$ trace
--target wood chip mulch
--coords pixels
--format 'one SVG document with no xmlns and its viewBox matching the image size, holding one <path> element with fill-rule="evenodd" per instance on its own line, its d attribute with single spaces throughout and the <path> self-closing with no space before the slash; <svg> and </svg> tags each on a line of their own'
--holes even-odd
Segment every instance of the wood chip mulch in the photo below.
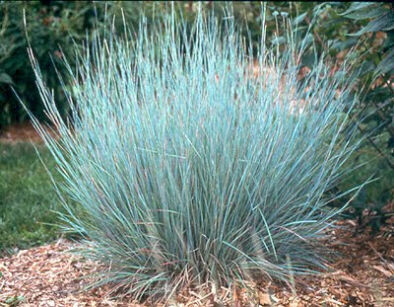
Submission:
<svg viewBox="0 0 394 307">
<path fill-rule="evenodd" d="M 329 243 L 333 249 L 343 254 L 331 267 L 331 272 L 316 276 L 304 277 L 298 280 L 295 287 L 265 282 L 256 286 L 252 295 L 245 290 L 232 291 L 224 289 L 216 292 L 216 296 L 202 289 L 199 293 L 191 290 L 186 294 L 179 294 L 177 299 L 166 304 L 172 306 L 339 306 L 394 306 L 394 244 L 393 225 L 385 226 L 378 235 L 372 236 L 366 232 L 356 234 L 354 221 L 346 221 L 342 224 L 353 224 L 353 229 L 336 229 L 332 234 L 332 238 Z M 87 291 L 81 291 L 86 282 L 80 278 L 94 272 L 99 267 L 96 263 L 77 257 L 67 252 L 78 244 L 61 239 L 55 243 L 21 251 L 11 256 L 0 259 L 0 306 L 139 306 L 129 298 L 111 299 L 109 295 L 109 288 L 103 287 Z M 143 306 L 153 306 L 152 302 Z"/>
<path fill-rule="evenodd" d="M 31 142 L 39 144 L 44 143 L 41 137 L 34 128 L 30 121 L 25 121 L 27 122 L 13 124 L 6 127 L 2 130 L 0 130 L 0 142 L 5 143 L 13 144 L 27 142 Z M 50 130 L 51 129 L 46 129 L 52 136 L 56 137 L 55 133 Z"/>
</svg>

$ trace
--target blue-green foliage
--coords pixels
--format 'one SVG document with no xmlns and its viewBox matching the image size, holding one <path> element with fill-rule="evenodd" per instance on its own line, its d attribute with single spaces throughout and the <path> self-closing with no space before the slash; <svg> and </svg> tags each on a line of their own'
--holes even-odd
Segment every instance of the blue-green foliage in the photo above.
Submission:
<svg viewBox="0 0 394 307">
<path fill-rule="evenodd" d="M 213 18 L 198 16 L 192 29 L 187 29 L 170 15 L 156 31 L 148 30 L 142 20 L 137 38 L 108 35 L 105 39 L 98 38 L 79 55 L 77 68 L 68 67 L 73 81 L 70 87 L 64 86 L 73 113 L 69 121 L 62 121 L 49 90 L 42 81 L 37 63 L 33 59 L 39 88 L 49 116 L 60 134 L 59 141 L 53 138 L 35 122 L 57 162 L 58 169 L 64 180 L 58 190 L 83 206 L 84 214 L 75 215 L 72 207 L 65 204 L 70 214 L 64 217 L 70 230 L 79 232 L 87 239 L 82 253 L 109 266 L 97 284 L 112 282 L 136 295 L 160 293 L 168 295 L 183 286 L 206 281 L 224 285 L 262 275 L 286 280 L 289 273 L 289 258 L 293 273 L 308 273 L 314 268 L 323 266 L 317 244 L 339 210 L 325 206 L 332 200 L 325 197 L 325 193 L 348 171 L 342 167 L 355 147 L 351 134 L 341 135 L 349 109 L 344 73 L 331 77 L 323 58 L 317 59 L 311 72 L 301 85 L 297 80 L 297 60 L 305 44 L 294 42 L 281 54 L 265 48 L 264 31 L 258 57 L 260 70 L 257 75 L 252 72 L 249 52 L 239 38 L 229 17 L 224 25 Z"/>
</svg>

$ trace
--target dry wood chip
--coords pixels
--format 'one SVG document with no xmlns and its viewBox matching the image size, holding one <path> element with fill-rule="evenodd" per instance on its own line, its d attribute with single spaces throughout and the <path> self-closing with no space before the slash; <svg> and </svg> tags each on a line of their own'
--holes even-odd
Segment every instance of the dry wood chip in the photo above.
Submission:
<svg viewBox="0 0 394 307">
<path fill-rule="evenodd" d="M 372 237 L 365 233 L 357 234 L 350 229 L 337 228 L 332 235 L 335 239 L 325 242 L 342 255 L 336 262 L 330 264 L 331 272 L 315 276 L 296 278 L 296 289 L 291 290 L 288 286 L 268 281 L 262 281 L 251 286 L 255 291 L 251 294 L 249 290 L 241 288 L 228 289 L 223 287 L 218 289 L 210 285 L 203 285 L 182 292 L 170 302 L 174 306 L 257 306 L 289 306 L 293 307 L 304 306 L 394 306 L 393 276 L 394 268 L 394 238 L 383 234 L 393 233 L 391 224 L 388 229 L 383 227 L 381 235 Z M 74 248 L 78 245 L 62 239 L 52 244 L 21 251 L 11 256 L 0 259 L 0 306 L 8 304 L 28 306 L 140 306 L 128 296 L 117 300 L 111 299 L 108 295 L 110 288 L 106 286 L 93 290 L 82 291 L 87 282 L 80 278 L 103 268 L 99 264 L 68 253 L 69 250 Z M 355 228 L 349 221 L 341 221 L 340 225 Z M 143 306 L 159 306 L 147 303 Z"/>
</svg>

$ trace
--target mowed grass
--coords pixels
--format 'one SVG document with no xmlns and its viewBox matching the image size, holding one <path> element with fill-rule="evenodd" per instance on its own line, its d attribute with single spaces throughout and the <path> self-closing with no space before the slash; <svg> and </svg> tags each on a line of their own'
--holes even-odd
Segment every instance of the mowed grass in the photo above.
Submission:
<svg viewBox="0 0 394 307">
<path fill-rule="evenodd" d="M 11 253 L 17 250 L 45 243 L 58 237 L 60 233 L 57 226 L 53 225 L 59 223 L 57 215 L 54 211 L 60 211 L 62 207 L 57 197 L 49 176 L 45 168 L 39 159 L 33 145 L 29 143 L 22 143 L 12 144 L 0 143 L 0 254 Z M 53 170 L 55 163 L 48 150 L 42 145 L 37 145 L 42 158 L 48 168 Z"/>
</svg>

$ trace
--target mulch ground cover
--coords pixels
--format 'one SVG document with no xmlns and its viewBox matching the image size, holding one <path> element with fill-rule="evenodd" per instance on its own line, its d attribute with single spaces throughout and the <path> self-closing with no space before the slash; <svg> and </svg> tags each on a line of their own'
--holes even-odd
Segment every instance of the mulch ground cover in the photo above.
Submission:
<svg viewBox="0 0 394 307">
<path fill-rule="evenodd" d="M 0 131 L 0 142 L 9 143 L 13 144 L 20 142 L 26 142 L 43 143 L 43 141 L 39 134 L 36 131 L 30 121 L 28 121 L 21 123 L 16 123 L 9 126 Z M 55 136 L 55 133 L 51 132 L 49 128 L 46 130 Z"/>
<path fill-rule="evenodd" d="M 207 286 L 196 289 L 186 290 L 171 301 L 165 303 L 169 306 L 330 306 L 394 306 L 394 247 L 393 224 L 383 227 L 378 235 L 371 236 L 366 230 L 358 234 L 354 221 L 340 221 L 341 226 L 349 227 L 336 229 L 331 234 L 331 239 L 327 242 L 333 250 L 342 254 L 330 267 L 330 271 L 316 276 L 308 276 L 296 279 L 295 286 L 266 282 L 254 285 L 252 291 L 244 289 L 213 289 Z M 129 297 L 113 299 L 110 294 L 110 287 L 106 286 L 91 290 L 83 291 L 89 280 L 81 278 L 92 273 L 101 268 L 98 264 L 78 257 L 68 252 L 79 244 L 61 239 L 55 243 L 21 251 L 13 255 L 0 259 L 0 270 L 2 274 L 0 281 L 0 306 L 15 306 L 19 304 L 23 306 L 140 306 Z M 143 306 L 151 306 L 158 305 L 146 301 Z"/>
</svg>

